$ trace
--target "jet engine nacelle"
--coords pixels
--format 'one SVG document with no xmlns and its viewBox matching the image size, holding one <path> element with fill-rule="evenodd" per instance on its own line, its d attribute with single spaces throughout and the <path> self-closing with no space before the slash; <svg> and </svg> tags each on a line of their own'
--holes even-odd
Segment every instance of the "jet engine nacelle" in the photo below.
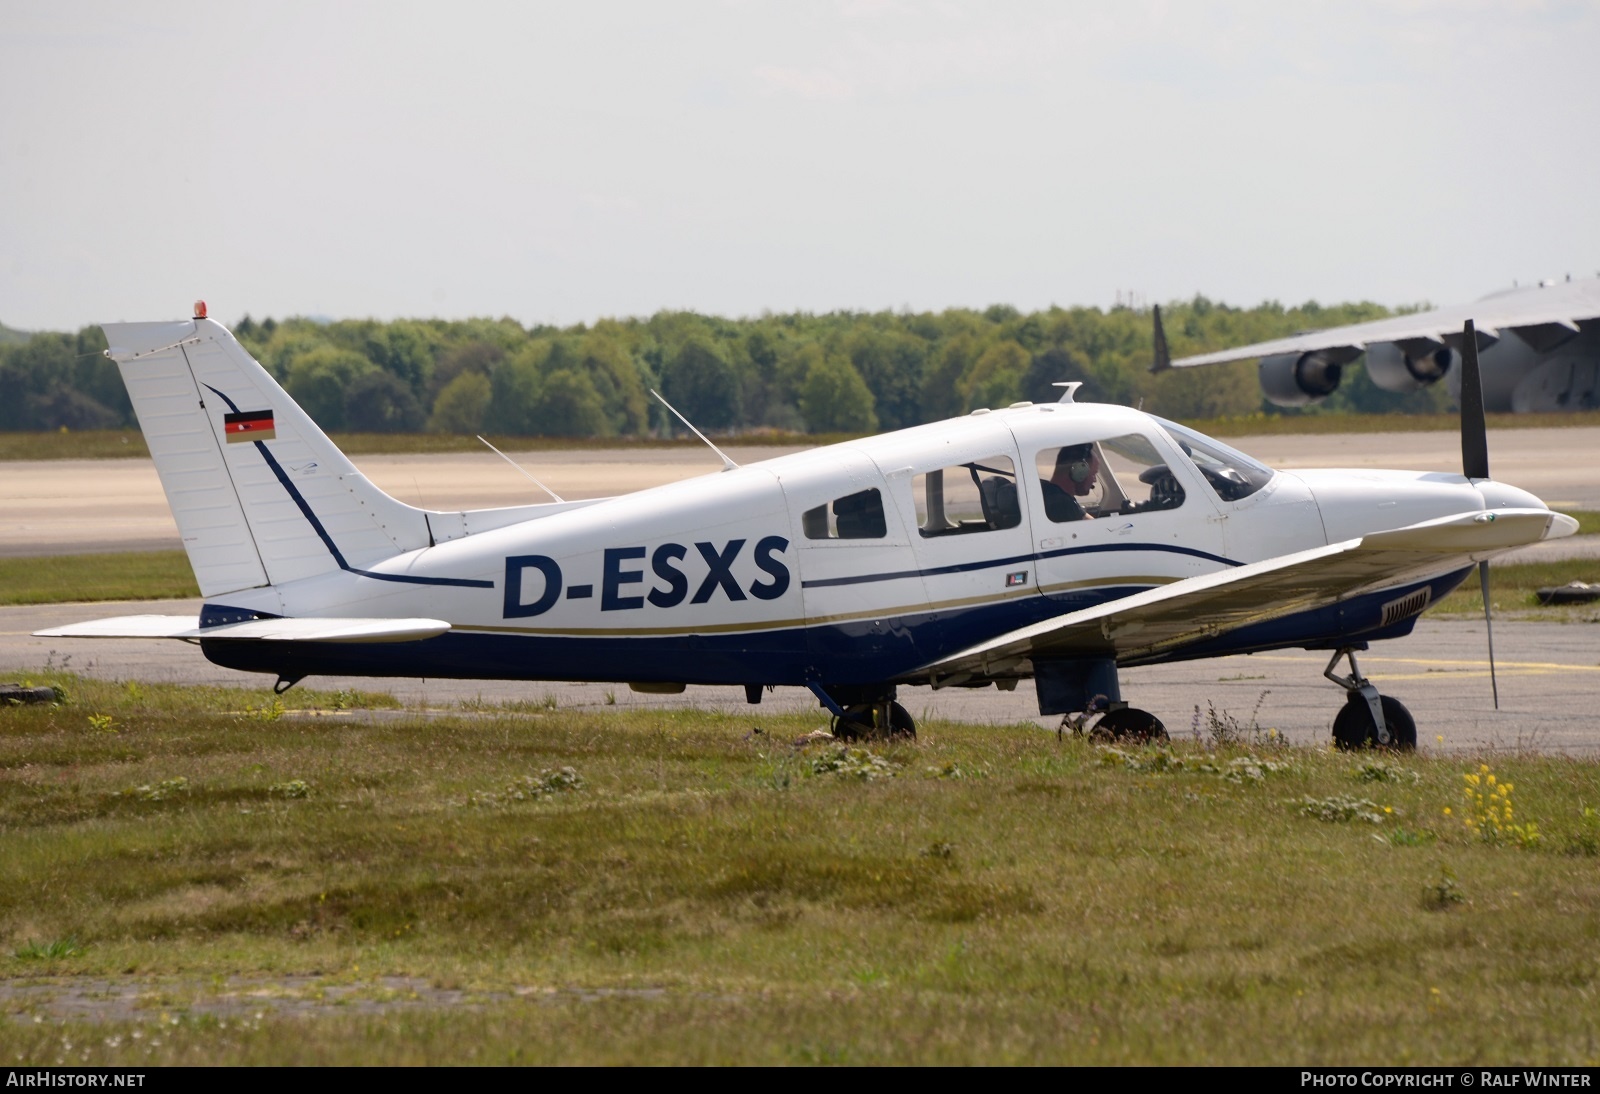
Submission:
<svg viewBox="0 0 1600 1094">
<path fill-rule="evenodd" d="M 1455 352 L 1447 346 L 1429 344 L 1409 349 L 1394 343 L 1375 343 L 1367 348 L 1366 357 L 1367 373 L 1375 385 L 1389 392 L 1402 393 L 1414 392 L 1437 382 L 1447 375 L 1455 360 Z"/>
<path fill-rule="evenodd" d="M 1301 354 L 1287 354 L 1261 358 L 1258 368 L 1260 383 L 1266 398 L 1277 405 L 1289 407 L 1305 406 L 1319 402 L 1337 389 L 1342 375 L 1342 363 L 1318 351 Z"/>
</svg>

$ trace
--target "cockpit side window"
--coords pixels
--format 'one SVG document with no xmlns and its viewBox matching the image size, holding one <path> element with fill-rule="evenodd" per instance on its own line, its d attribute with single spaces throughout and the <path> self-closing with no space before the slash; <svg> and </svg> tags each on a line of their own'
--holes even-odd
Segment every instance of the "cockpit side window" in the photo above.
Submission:
<svg viewBox="0 0 1600 1094">
<path fill-rule="evenodd" d="M 1178 508 L 1186 500 L 1183 489 L 1149 439 L 1136 433 L 1088 443 L 1043 449 L 1036 456 L 1043 511 L 1050 521 L 1060 523 L 1112 515 L 1125 515 Z"/>
<path fill-rule="evenodd" d="M 802 513 L 802 526 L 807 539 L 878 539 L 886 537 L 886 524 L 880 490 L 872 488 L 839 498 L 831 503 L 815 507 Z"/>
<path fill-rule="evenodd" d="M 917 475 L 912 482 L 919 534 L 924 538 L 1015 528 L 1022 522 L 1014 463 L 1008 456 L 995 455 Z"/>
<path fill-rule="evenodd" d="M 1273 470 L 1245 454 L 1194 430 L 1157 417 L 1156 421 L 1191 459 L 1208 484 L 1223 501 L 1236 501 L 1254 494 L 1266 485 L 1275 474 Z"/>
</svg>

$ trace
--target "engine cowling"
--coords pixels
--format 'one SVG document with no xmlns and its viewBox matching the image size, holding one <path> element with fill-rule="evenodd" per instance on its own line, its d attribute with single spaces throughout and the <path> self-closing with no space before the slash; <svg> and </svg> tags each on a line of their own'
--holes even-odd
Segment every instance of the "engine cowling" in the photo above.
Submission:
<svg viewBox="0 0 1600 1094">
<path fill-rule="evenodd" d="M 1262 358 L 1259 363 L 1258 372 L 1262 390 L 1267 399 L 1279 406 L 1294 407 L 1315 404 L 1334 392 L 1341 381 L 1343 363 L 1322 351 L 1315 351 L 1302 354 L 1287 354 Z"/>
<path fill-rule="evenodd" d="M 1447 375 L 1455 361 L 1455 352 L 1447 346 L 1435 344 L 1406 347 L 1393 343 L 1377 343 L 1368 347 L 1366 357 L 1366 370 L 1375 385 L 1384 390 L 1397 393 L 1413 392 L 1438 382 Z"/>
</svg>

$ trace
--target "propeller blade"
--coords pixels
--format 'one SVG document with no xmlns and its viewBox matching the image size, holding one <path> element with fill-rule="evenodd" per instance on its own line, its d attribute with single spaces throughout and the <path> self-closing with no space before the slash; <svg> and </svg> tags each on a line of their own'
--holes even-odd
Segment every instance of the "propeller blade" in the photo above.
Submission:
<svg viewBox="0 0 1600 1094">
<path fill-rule="evenodd" d="M 1489 586 L 1489 564 L 1487 560 L 1479 563 L 1480 583 L 1485 616 L 1489 662 L 1495 709 L 1499 709 L 1492 630 L 1492 616 Z"/>
<path fill-rule="evenodd" d="M 1488 479 L 1489 475 L 1485 414 L 1475 326 L 1469 318 L 1464 325 L 1461 353 L 1462 370 L 1460 404 L 1461 408 L 1461 436 L 1463 460 L 1463 474 L 1470 479 Z"/>
<path fill-rule="evenodd" d="M 1460 398 L 1463 474 L 1470 479 L 1488 479 L 1489 475 L 1486 425 L 1475 323 L 1469 318 L 1464 324 L 1461 350 L 1462 364 L 1461 394 Z M 1489 585 L 1489 565 L 1486 560 L 1479 563 L 1480 586 L 1484 606 L 1489 662 L 1495 709 L 1499 710 L 1492 630 L 1492 610 Z"/>
</svg>

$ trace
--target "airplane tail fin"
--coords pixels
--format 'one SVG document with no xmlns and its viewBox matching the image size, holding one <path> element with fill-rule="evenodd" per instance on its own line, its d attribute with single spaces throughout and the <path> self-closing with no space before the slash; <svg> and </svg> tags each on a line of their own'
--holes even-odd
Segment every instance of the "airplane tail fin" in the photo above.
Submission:
<svg viewBox="0 0 1600 1094">
<path fill-rule="evenodd" d="M 196 319 L 174 322 L 105 324 L 108 354 L 119 366 L 203 596 L 209 597 L 252 587 L 275 585 L 338 570 L 357 572 L 380 561 L 433 543 L 426 514 L 385 494 L 365 478 L 228 330 L 197 311 Z"/>
<path fill-rule="evenodd" d="M 1171 356 L 1162 321 L 1160 305 L 1153 305 L 1153 361 L 1149 371 L 1154 375 L 1172 369 Z"/>
</svg>

